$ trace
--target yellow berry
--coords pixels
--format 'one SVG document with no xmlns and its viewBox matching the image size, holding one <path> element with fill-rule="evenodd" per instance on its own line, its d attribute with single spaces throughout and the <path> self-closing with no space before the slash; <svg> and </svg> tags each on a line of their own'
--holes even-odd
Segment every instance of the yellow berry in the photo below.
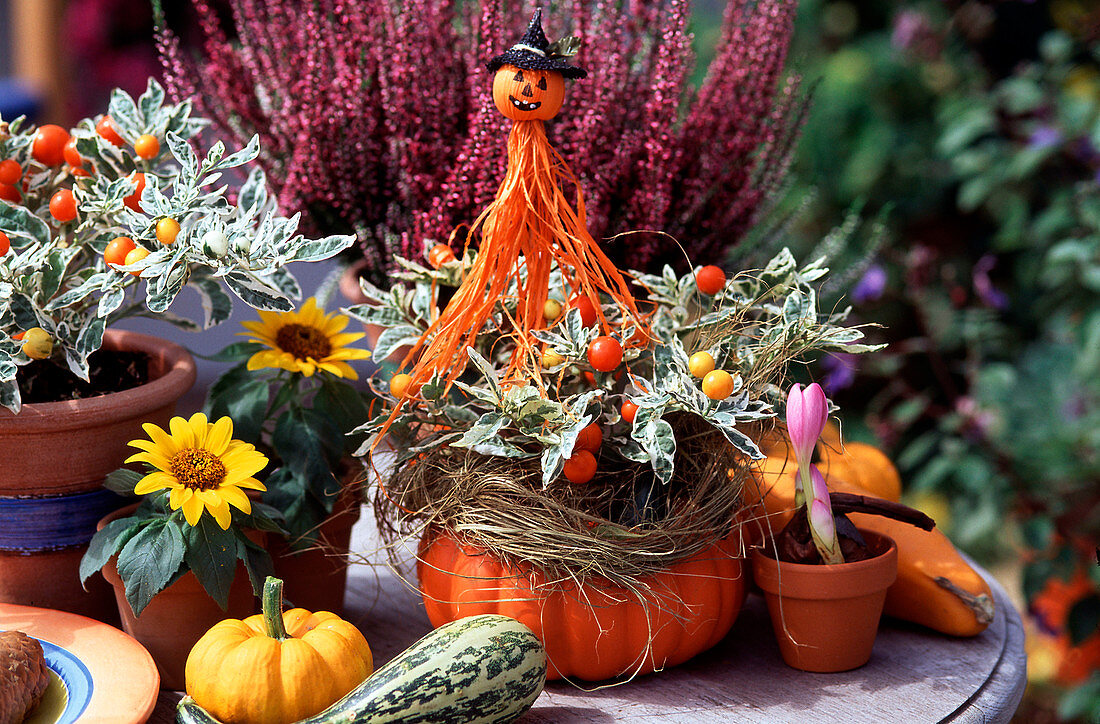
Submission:
<svg viewBox="0 0 1100 724">
<path fill-rule="evenodd" d="M 53 340 L 51 336 L 47 331 L 40 327 L 32 327 L 23 334 L 23 340 L 22 351 L 27 357 L 39 360 L 48 358 L 51 354 L 53 350 Z"/>
<path fill-rule="evenodd" d="M 549 299 L 544 303 L 543 316 L 545 321 L 549 322 L 555 320 L 561 315 L 563 307 L 561 303 L 553 299 Z"/>
<path fill-rule="evenodd" d="M 689 359 L 689 369 L 692 375 L 697 378 L 703 378 L 715 369 L 715 362 L 713 356 L 704 350 L 693 354 Z"/>
<path fill-rule="evenodd" d="M 390 378 L 390 392 L 394 397 L 403 398 L 409 393 L 412 383 L 412 378 L 409 374 L 399 373 Z"/>
<path fill-rule="evenodd" d="M 541 359 L 541 364 L 544 369 L 549 369 L 557 366 L 565 362 L 565 357 L 553 350 L 547 350 L 543 352 Z"/>
<path fill-rule="evenodd" d="M 126 254 L 124 261 L 124 265 L 131 265 L 139 262 L 149 256 L 149 251 L 143 247 L 137 246 Z M 129 273 L 135 276 L 140 276 L 140 271 L 132 271 Z"/>
<path fill-rule="evenodd" d="M 172 245 L 176 239 L 180 229 L 180 225 L 176 220 L 169 217 L 165 217 L 158 220 L 156 227 L 156 237 L 160 243 L 166 246 Z"/>
</svg>

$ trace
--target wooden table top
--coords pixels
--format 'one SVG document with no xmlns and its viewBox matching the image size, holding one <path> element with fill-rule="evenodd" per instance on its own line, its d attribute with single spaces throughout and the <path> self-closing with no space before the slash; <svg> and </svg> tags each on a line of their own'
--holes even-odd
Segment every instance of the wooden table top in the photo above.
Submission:
<svg viewBox="0 0 1100 724">
<path fill-rule="evenodd" d="M 969 639 L 950 638 L 904 622 L 883 619 L 870 662 L 856 671 L 833 674 L 813 674 L 790 669 L 781 660 L 763 599 L 751 594 L 729 635 L 717 647 L 680 666 L 612 687 L 585 686 L 584 690 L 564 682 L 551 682 L 521 722 L 532 724 L 539 722 L 744 722 L 753 723 L 822 722 L 915 724 L 923 722 L 992 723 L 1009 721 L 1021 701 L 1026 681 L 1023 627 L 1003 588 L 987 574 L 998 607 L 995 620 L 983 634 Z M 375 653 L 376 666 L 384 663 L 430 630 L 420 597 L 383 563 L 370 513 L 366 510 L 353 532 L 353 549 L 374 565 L 352 565 L 344 615 L 361 628 Z M 172 723 L 179 692 L 162 692 L 151 722 Z"/>
</svg>

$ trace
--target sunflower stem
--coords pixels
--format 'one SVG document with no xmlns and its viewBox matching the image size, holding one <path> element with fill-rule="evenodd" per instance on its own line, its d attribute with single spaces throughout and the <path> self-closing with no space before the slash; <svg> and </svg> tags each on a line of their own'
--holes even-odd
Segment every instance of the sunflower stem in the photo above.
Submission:
<svg viewBox="0 0 1100 724">
<path fill-rule="evenodd" d="M 282 641 L 288 638 L 282 615 L 282 604 L 283 580 L 268 575 L 265 581 L 262 597 L 262 611 L 267 637 Z"/>
</svg>

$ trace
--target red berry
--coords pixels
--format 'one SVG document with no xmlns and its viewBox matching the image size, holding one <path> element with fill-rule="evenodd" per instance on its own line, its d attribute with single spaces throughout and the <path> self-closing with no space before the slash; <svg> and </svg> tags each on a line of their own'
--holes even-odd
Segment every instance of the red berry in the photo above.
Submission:
<svg viewBox="0 0 1100 724">
<path fill-rule="evenodd" d="M 0 232 L 0 256 L 5 256 L 10 249 L 10 241 L 8 236 L 4 232 Z"/>
<path fill-rule="evenodd" d="M 574 446 L 574 450 L 587 450 L 595 452 L 599 449 L 602 443 L 603 435 L 602 430 L 597 422 L 593 422 L 581 430 L 576 439 Z"/>
<path fill-rule="evenodd" d="M 429 250 L 428 258 L 429 262 L 432 267 L 438 269 L 445 264 L 457 260 L 453 250 L 447 244 L 437 244 Z"/>
<path fill-rule="evenodd" d="M 583 326 L 590 327 L 596 322 L 597 316 L 595 307 L 590 299 L 586 296 L 579 294 L 573 297 L 570 301 L 571 307 L 579 310 Z"/>
<path fill-rule="evenodd" d="M 19 191 L 15 185 L 0 184 L 0 199 L 14 203 L 20 202 L 22 198 Z"/>
<path fill-rule="evenodd" d="M 109 115 L 105 115 L 96 123 L 96 132 L 103 138 L 115 146 L 120 147 L 124 144 L 124 140 L 119 134 L 114 124 L 113 120 Z"/>
<path fill-rule="evenodd" d="M 0 162 L 0 184 L 13 185 L 17 183 L 22 176 L 22 168 L 19 163 L 12 159 L 7 159 Z"/>
<path fill-rule="evenodd" d="M 80 155 L 76 147 L 77 138 L 71 136 L 63 148 L 63 156 L 66 162 L 75 168 L 82 167 L 84 160 Z"/>
<path fill-rule="evenodd" d="M 124 198 L 124 204 L 128 207 L 137 212 L 141 212 L 140 201 L 142 193 L 146 185 L 145 175 L 138 171 L 134 176 L 134 180 L 136 185 L 136 189 L 134 193 L 129 196 Z"/>
<path fill-rule="evenodd" d="M 630 400 L 627 400 L 622 403 L 620 410 L 622 418 L 627 422 L 632 424 L 634 422 L 639 406 Z"/>
<path fill-rule="evenodd" d="M 700 268 L 695 274 L 695 280 L 700 291 L 708 295 L 713 295 L 717 294 L 724 288 L 726 281 L 725 273 L 719 267 L 712 265 L 708 265 Z"/>
<path fill-rule="evenodd" d="M 589 482 L 594 476 L 597 467 L 597 463 L 594 455 L 589 450 L 581 450 L 574 452 L 573 456 L 567 459 L 564 464 L 563 473 L 568 480 L 575 484 L 583 484 Z"/>
<path fill-rule="evenodd" d="M 62 127 L 51 124 L 41 126 L 36 132 L 32 144 L 32 156 L 40 163 L 46 166 L 60 166 L 64 161 L 64 147 L 69 139 L 69 133 Z"/>
<path fill-rule="evenodd" d="M 74 220 L 77 216 L 77 208 L 75 198 L 72 191 L 68 189 L 61 189 L 52 196 L 49 203 L 49 209 L 51 214 L 58 222 L 67 223 Z"/>
<path fill-rule="evenodd" d="M 605 372 L 611 371 L 617 368 L 622 361 L 623 351 L 621 344 L 615 338 L 608 336 L 600 336 L 590 342 L 587 353 L 588 360 L 594 369 Z"/>
</svg>

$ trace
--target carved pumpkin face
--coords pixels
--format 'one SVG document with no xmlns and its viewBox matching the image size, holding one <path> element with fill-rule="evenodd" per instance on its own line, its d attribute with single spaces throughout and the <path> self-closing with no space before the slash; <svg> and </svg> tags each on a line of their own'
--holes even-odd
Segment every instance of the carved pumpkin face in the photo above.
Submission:
<svg viewBox="0 0 1100 724">
<path fill-rule="evenodd" d="M 520 69 L 512 65 L 504 65 L 496 73 L 493 85 L 493 95 L 496 106 L 510 120 L 548 120 L 554 117 L 560 109 L 564 98 L 564 78 L 561 73 L 554 71 Z"/>
</svg>

